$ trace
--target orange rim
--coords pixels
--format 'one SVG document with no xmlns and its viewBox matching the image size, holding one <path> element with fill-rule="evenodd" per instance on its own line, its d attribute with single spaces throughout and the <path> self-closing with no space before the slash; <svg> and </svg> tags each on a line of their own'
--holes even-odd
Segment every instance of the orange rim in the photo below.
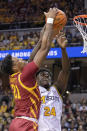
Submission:
<svg viewBox="0 0 87 131">
<path fill-rule="evenodd" d="M 83 26 L 87 25 L 87 23 L 82 23 L 78 21 L 75 21 L 79 18 L 87 18 L 87 15 L 77 15 L 79 16 L 75 16 L 73 19 L 73 21 L 77 24 L 83 25 Z"/>
</svg>

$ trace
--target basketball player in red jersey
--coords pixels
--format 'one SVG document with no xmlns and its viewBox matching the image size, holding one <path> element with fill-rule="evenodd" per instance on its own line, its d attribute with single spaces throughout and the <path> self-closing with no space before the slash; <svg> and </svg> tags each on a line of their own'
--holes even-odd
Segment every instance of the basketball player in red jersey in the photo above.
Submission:
<svg viewBox="0 0 87 131">
<path fill-rule="evenodd" d="M 37 121 L 39 116 L 40 106 L 41 101 L 40 94 L 38 87 L 36 82 L 35 75 L 41 64 L 45 58 L 50 48 L 50 44 L 52 40 L 51 36 L 52 36 L 53 21 L 57 13 L 57 9 L 55 8 L 51 8 L 48 13 L 45 13 L 46 16 L 48 21 L 47 20 L 47 25 L 46 23 L 44 34 L 43 34 L 40 48 L 36 54 L 32 62 L 25 64 L 27 63 L 22 60 L 17 58 L 12 57 L 11 55 L 7 55 L 2 62 L 1 68 L 2 72 L 7 74 L 9 75 L 9 79 L 11 88 L 14 95 L 15 101 L 15 117 L 12 122 L 10 126 L 9 131 L 37 131 L 38 127 Z"/>
</svg>

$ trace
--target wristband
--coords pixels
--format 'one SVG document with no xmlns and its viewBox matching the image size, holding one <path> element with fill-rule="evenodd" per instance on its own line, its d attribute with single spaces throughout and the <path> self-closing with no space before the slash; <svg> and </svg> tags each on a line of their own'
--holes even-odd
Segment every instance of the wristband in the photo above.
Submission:
<svg viewBox="0 0 87 131">
<path fill-rule="evenodd" d="M 47 18 L 47 23 L 53 24 L 54 20 L 53 18 Z"/>
</svg>

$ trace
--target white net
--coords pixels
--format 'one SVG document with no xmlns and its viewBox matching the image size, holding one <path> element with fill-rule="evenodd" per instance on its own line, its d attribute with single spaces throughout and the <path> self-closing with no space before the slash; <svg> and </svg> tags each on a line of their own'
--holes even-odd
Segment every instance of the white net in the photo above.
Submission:
<svg viewBox="0 0 87 131">
<path fill-rule="evenodd" d="M 87 53 L 87 18 L 81 17 L 81 14 L 79 18 L 78 16 L 74 21 L 74 24 L 80 32 L 82 36 L 84 44 L 83 47 L 83 51 L 82 49 L 81 53 Z"/>
</svg>

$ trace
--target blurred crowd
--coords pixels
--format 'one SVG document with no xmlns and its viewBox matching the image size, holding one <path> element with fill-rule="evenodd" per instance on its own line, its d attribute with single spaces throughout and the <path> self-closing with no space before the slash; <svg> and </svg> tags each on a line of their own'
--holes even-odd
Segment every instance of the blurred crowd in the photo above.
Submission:
<svg viewBox="0 0 87 131">
<path fill-rule="evenodd" d="M 11 50 L 26 49 L 30 49 L 34 48 L 34 47 L 38 41 L 39 37 L 39 33 L 37 32 L 29 32 L 25 33 L 27 32 L 22 33 L 14 32 L 9 32 L 5 34 L 3 33 L 0 34 L 0 50 Z"/>
<path fill-rule="evenodd" d="M 63 109 L 62 120 L 62 131 L 87 131 L 87 100 L 83 98 L 80 102 L 76 102 L 74 101 L 72 102 L 68 99 L 64 99 Z"/>
<path fill-rule="evenodd" d="M 56 7 L 62 10 L 66 13 L 68 20 L 69 20 L 75 16 L 75 15 L 82 14 L 84 11 L 84 0 L 1 0 L 0 3 L 0 23 L 8 23 L 23 22 L 27 22 L 34 21 L 36 24 L 43 23 L 44 20 L 44 16 L 43 12 L 45 11 L 49 11 L 47 10 L 51 7 Z"/>
<path fill-rule="evenodd" d="M 44 19 L 44 15 L 43 13 L 44 11 L 48 11 L 49 7 L 54 7 L 54 6 L 62 10 L 66 13 L 68 20 L 72 20 L 73 17 L 77 15 L 85 13 L 84 12 L 84 0 L 0 0 L 0 24 L 4 23 L 8 23 L 27 22 L 34 22 L 36 25 L 39 24 L 43 23 Z M 87 131 L 87 103 L 86 99 L 82 99 L 81 101 L 76 103 L 69 100 L 69 98 L 65 98 L 64 101 L 63 107 L 62 124 L 62 131 Z M 16 31 L 0 32 L 0 51 L 7 50 L 29 49 L 30 49 L 34 48 L 37 43 L 39 39 L 40 33 L 40 31 L 36 30 L 34 31 Z M 8 131 L 8 129 L 12 119 L 14 118 L 14 101 L 12 96 L 10 92 L 8 94 L 7 92 L 2 95 L 0 90 L 0 131 Z M 64 30 L 65 33 L 68 41 L 68 46 L 79 46 L 83 45 L 83 40 L 79 32 L 76 28 L 72 27 L 66 27 Z M 55 37 L 51 44 L 51 48 L 58 47 L 58 44 Z"/>
<path fill-rule="evenodd" d="M 38 41 L 40 36 L 40 31 L 36 30 L 34 31 L 24 31 L 16 32 L 18 31 L 14 32 L 13 31 L 9 32 L 4 32 L 0 33 L 0 50 L 11 50 L 26 49 L 30 49 L 34 48 Z M 79 46 L 83 45 L 83 40 L 81 36 L 79 31 L 74 27 L 66 27 L 64 31 L 68 41 L 68 45 L 66 46 Z M 58 47 L 58 44 L 55 37 L 51 44 L 51 47 L 54 48 L 54 47 Z"/>
<path fill-rule="evenodd" d="M 65 97 L 64 100 L 63 108 L 62 121 L 62 131 L 87 131 L 87 100 L 83 98 L 80 102 L 71 102 L 68 97 Z M 13 98 L 10 93 L 7 94 L 6 92 L 5 94 L 0 96 L 1 100 L 0 98 L 1 102 L 0 100 L 0 131 L 8 131 L 9 126 L 11 122 L 14 117 L 14 103 Z"/>
<path fill-rule="evenodd" d="M 11 122 L 14 117 L 14 103 L 13 98 L 10 93 L 6 94 L 8 93 L 4 93 L 4 94 L 0 96 L 1 100 L 0 98 L 0 131 L 8 131 L 9 126 Z"/>
</svg>

